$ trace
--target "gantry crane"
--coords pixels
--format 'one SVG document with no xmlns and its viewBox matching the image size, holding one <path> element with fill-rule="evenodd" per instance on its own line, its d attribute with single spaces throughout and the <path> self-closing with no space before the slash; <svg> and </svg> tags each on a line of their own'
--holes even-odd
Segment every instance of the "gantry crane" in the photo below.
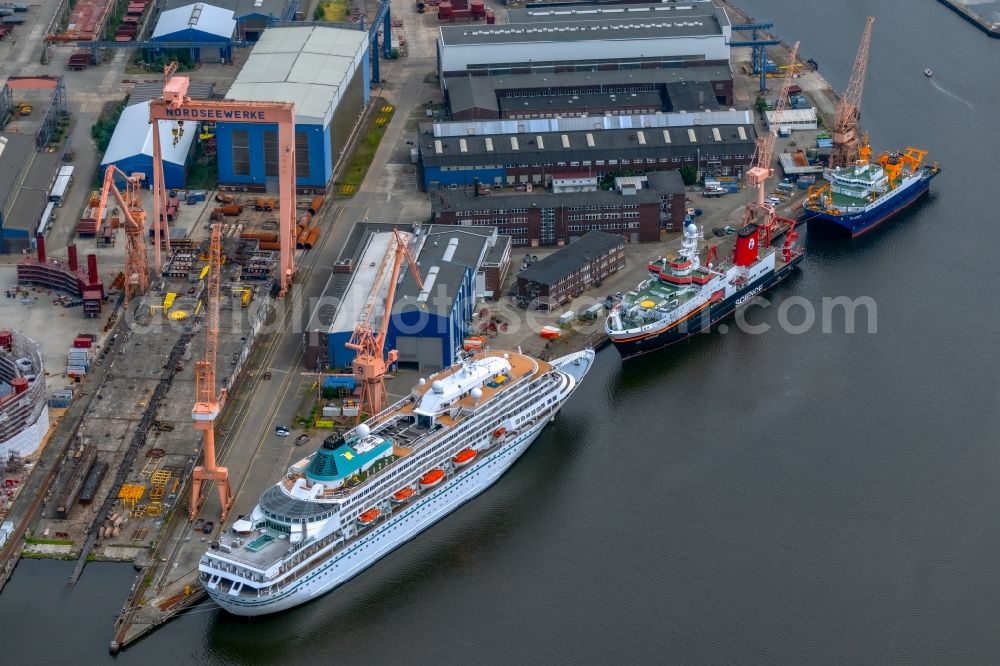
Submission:
<svg viewBox="0 0 1000 666">
<path fill-rule="evenodd" d="M 279 274 L 280 294 L 284 295 L 290 287 L 295 270 L 296 161 L 295 156 L 295 104 L 282 102 L 247 102 L 231 100 L 192 100 L 187 95 L 190 82 L 188 77 L 175 75 L 169 67 L 164 70 L 165 78 L 163 96 L 150 102 L 150 122 L 154 125 L 153 138 L 153 217 L 155 257 L 155 266 L 158 273 L 161 266 L 160 242 L 163 235 L 169 252 L 169 235 L 164 214 L 166 197 L 163 180 L 162 153 L 158 128 L 160 121 L 182 122 L 187 121 L 226 121 L 277 126 L 279 205 Z"/>
<path fill-rule="evenodd" d="M 366 302 L 350 341 L 344 346 L 357 352 L 353 364 L 353 372 L 362 391 L 361 399 L 362 407 L 370 417 L 377 414 L 387 400 L 384 378 L 387 368 L 398 359 L 398 351 L 393 349 L 387 353 L 383 350 L 401 266 L 405 257 L 419 289 L 423 290 L 423 283 L 416 263 L 408 251 L 406 234 L 393 230 L 395 247 L 390 246 L 382 262 L 372 290 Z M 376 332 L 373 328 L 371 321 L 383 276 L 391 262 L 391 272 L 384 310 Z"/>
<path fill-rule="evenodd" d="M 124 288 L 126 306 L 130 301 L 134 290 L 136 294 L 145 293 L 149 283 L 147 252 L 144 235 L 145 212 L 142 206 L 140 195 L 141 183 L 145 174 L 138 172 L 129 176 L 112 164 L 106 169 L 96 218 L 99 224 L 103 221 L 109 194 L 113 195 L 125 219 L 126 235 L 126 254 L 124 270 L 125 281 Z M 124 195 L 118 188 L 115 182 L 116 175 L 120 175 L 126 183 L 126 190 Z"/>
<path fill-rule="evenodd" d="M 832 133 L 832 149 L 830 160 L 830 167 L 843 167 L 851 164 L 857 159 L 858 153 L 860 111 L 863 93 L 865 76 L 867 70 L 874 17 L 868 17 L 856 57 L 850 80 L 846 92 L 837 104 L 834 125 Z"/>
<path fill-rule="evenodd" d="M 765 200 L 766 181 L 773 173 L 771 162 L 778 131 L 787 103 L 788 92 L 795 68 L 791 66 L 786 69 L 783 84 L 774 105 L 769 124 L 768 132 L 756 139 L 756 159 L 754 165 L 746 173 L 747 182 L 754 190 L 754 199 L 745 206 L 743 225 L 754 223 L 765 229 L 765 245 L 770 243 L 771 235 L 776 225 L 774 206 Z M 789 62 L 792 66 L 797 62 L 798 41 L 792 48 Z"/>
<path fill-rule="evenodd" d="M 209 271 L 206 277 L 206 300 L 205 357 L 195 363 L 196 394 L 192 414 L 195 429 L 203 432 L 203 443 L 204 465 L 195 467 L 193 474 L 193 483 L 189 515 L 191 520 L 195 519 L 204 494 L 206 484 L 215 480 L 218 488 L 221 511 L 221 521 L 225 519 L 234 501 L 229 482 L 228 469 L 216 465 L 214 433 L 214 424 L 225 398 L 225 389 L 217 396 L 215 386 L 221 270 L 221 238 L 220 225 L 216 224 L 212 226 L 209 256 Z"/>
</svg>

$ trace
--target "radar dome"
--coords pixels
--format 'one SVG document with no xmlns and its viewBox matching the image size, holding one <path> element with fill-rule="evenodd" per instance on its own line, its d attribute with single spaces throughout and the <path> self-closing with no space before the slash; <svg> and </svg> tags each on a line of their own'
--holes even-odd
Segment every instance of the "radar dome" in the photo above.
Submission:
<svg viewBox="0 0 1000 666">
<path fill-rule="evenodd" d="M 423 378 L 419 378 L 418 383 L 419 386 L 424 386 L 426 383 L 426 379 Z"/>
<path fill-rule="evenodd" d="M 483 394 L 481 389 L 477 387 L 471 390 L 471 395 L 474 401 L 479 401 L 482 397 Z"/>
<path fill-rule="evenodd" d="M 697 229 L 695 225 L 693 223 L 689 224 L 685 227 L 686 234 L 687 233 L 693 235 L 697 233 Z"/>
<path fill-rule="evenodd" d="M 370 428 L 365 424 L 361 424 L 357 426 L 355 431 L 356 435 L 360 438 L 366 438 L 370 433 Z"/>
<path fill-rule="evenodd" d="M 443 394 L 444 390 L 444 384 L 439 380 L 435 380 L 432 384 L 432 389 L 434 393 L 439 394 Z"/>
</svg>

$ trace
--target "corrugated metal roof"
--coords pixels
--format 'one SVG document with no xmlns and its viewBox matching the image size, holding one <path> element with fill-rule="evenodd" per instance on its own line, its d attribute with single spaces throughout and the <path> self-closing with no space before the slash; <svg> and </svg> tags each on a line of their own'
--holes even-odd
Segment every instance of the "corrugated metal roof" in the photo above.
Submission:
<svg viewBox="0 0 1000 666">
<path fill-rule="evenodd" d="M 296 121 L 300 123 L 325 125 L 329 123 L 347 85 L 361 66 L 367 45 L 367 32 L 320 27 L 268 28 L 254 47 L 248 59 L 225 98 L 234 100 L 291 102 L 295 104 Z"/>
<path fill-rule="evenodd" d="M 715 141 L 712 127 L 701 126 L 671 133 L 669 143 L 661 131 L 644 133 L 646 143 L 640 146 L 637 132 L 629 129 L 617 129 L 592 132 L 594 145 L 588 143 L 585 132 L 572 132 L 567 135 L 570 148 L 564 148 L 560 136 L 530 135 L 481 137 L 477 136 L 465 136 L 467 153 L 460 152 L 458 142 L 453 139 L 434 139 L 426 134 L 419 137 L 420 158 L 426 166 L 463 166 L 482 167 L 488 165 L 521 164 L 536 162 L 567 162 L 619 157 L 625 159 L 657 159 L 672 156 L 688 156 L 694 152 L 693 146 L 700 146 L 702 156 L 753 153 L 755 132 L 753 125 L 737 126 L 718 126 L 721 141 Z M 485 138 L 492 138 L 494 151 L 485 150 Z M 538 136 L 544 137 L 544 148 L 539 145 Z M 740 129 L 746 140 L 740 137 Z"/>
<path fill-rule="evenodd" d="M 571 131 L 680 127 L 707 125 L 745 125 L 754 123 L 752 112 L 748 110 L 711 112 L 707 111 L 637 115 L 571 117 L 564 118 L 442 122 L 433 124 L 433 134 L 437 137 L 448 137 Z"/>
<path fill-rule="evenodd" d="M 508 10 L 508 22 L 504 24 L 440 27 L 441 40 L 446 45 L 483 45 L 516 42 L 577 41 L 600 39 L 693 37 L 720 36 L 724 34 L 722 22 L 729 23 L 711 3 L 698 3 L 694 5 L 649 4 L 627 7 L 622 6 L 561 8 L 547 7 Z"/>
<path fill-rule="evenodd" d="M 278 18 L 286 14 L 288 9 L 288 0 L 213 0 L 213 4 L 219 7 L 232 10 L 237 19 L 250 15 L 256 14 Z M 191 0 L 166 0 L 165 9 L 171 9 L 192 4 Z"/>
<path fill-rule="evenodd" d="M 153 151 L 152 140 L 152 126 L 149 122 L 149 101 L 126 107 L 122 112 L 102 161 L 102 166 L 138 155 L 152 156 Z M 164 161 L 176 164 L 183 164 L 197 132 L 197 123 L 186 122 L 184 126 L 185 130 L 176 145 L 174 145 L 172 131 L 178 124 L 173 121 L 161 121 L 159 125 L 161 149 Z"/>
<path fill-rule="evenodd" d="M 232 37 L 236 27 L 236 22 L 233 11 L 205 3 L 195 3 L 165 11 L 160 15 L 152 36 L 154 40 L 190 29 L 228 39 Z"/>
<path fill-rule="evenodd" d="M 160 80 L 159 82 L 139 82 L 134 84 L 132 90 L 129 95 L 128 102 L 130 106 L 162 97 L 163 88 L 163 84 Z M 210 82 L 194 81 L 190 81 L 187 93 L 187 97 L 197 100 L 202 100 L 211 99 L 214 91 L 214 83 Z"/>
<path fill-rule="evenodd" d="M 784 109 L 779 120 L 781 124 L 786 123 L 790 124 L 799 123 L 810 123 L 817 122 L 816 108 L 807 108 L 803 109 Z M 772 123 L 774 114 L 774 110 L 768 110 L 766 114 L 768 125 Z"/>
</svg>

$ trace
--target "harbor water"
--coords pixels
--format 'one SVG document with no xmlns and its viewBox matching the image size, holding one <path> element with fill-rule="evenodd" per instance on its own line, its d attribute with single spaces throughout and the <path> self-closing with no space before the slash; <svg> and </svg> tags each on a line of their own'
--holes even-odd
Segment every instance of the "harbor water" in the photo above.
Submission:
<svg viewBox="0 0 1000 666">
<path fill-rule="evenodd" d="M 741 6 L 758 20 L 774 20 L 779 37 L 795 42 L 837 89 L 845 89 L 866 15 L 877 16 L 861 119 L 875 149 L 921 147 L 944 167 L 928 199 L 862 239 L 810 228 L 802 270 L 768 295 L 773 305 L 749 309 L 747 322 L 772 326 L 764 335 L 736 330 L 702 336 L 624 366 L 613 349 L 605 349 L 579 392 L 527 453 L 493 488 L 344 586 L 313 603 L 276 616 L 246 619 L 229 616 L 206 602 L 117 656 L 107 655 L 112 625 L 134 573 L 130 565 L 91 564 L 74 591 L 63 590 L 72 563 L 23 560 L 0 598 L 3 663 L 236 664 L 591 664 L 596 663 L 983 664 L 1000 662 L 1000 321 L 996 254 L 999 247 L 996 109 L 1000 108 L 1000 45 L 937 2 L 889 1 L 743 0 Z M 877 308 L 876 333 L 869 333 L 864 309 L 850 335 L 840 313 L 823 322 L 822 298 L 870 298 Z M 816 324 L 781 332 L 782 318 L 798 324 L 811 306 Z M 782 311 L 781 303 L 795 295 L 806 300 Z"/>
</svg>

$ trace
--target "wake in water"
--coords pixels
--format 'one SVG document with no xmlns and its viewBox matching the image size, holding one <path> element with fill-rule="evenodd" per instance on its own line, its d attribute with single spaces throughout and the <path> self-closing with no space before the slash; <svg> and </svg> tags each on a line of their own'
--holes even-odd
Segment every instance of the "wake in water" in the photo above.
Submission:
<svg viewBox="0 0 1000 666">
<path fill-rule="evenodd" d="M 971 111 L 975 113 L 975 106 L 967 100 L 951 92 L 939 84 L 934 78 L 930 78 L 929 80 L 932 85 L 940 92 L 966 106 Z"/>
</svg>

